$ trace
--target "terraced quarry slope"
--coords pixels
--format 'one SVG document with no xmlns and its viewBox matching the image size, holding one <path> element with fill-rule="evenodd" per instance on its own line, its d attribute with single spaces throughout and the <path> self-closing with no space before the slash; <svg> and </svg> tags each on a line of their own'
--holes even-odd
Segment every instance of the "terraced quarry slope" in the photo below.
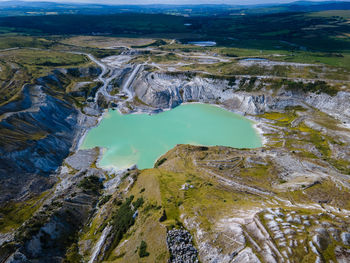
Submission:
<svg viewBox="0 0 350 263">
<path fill-rule="evenodd" d="M 346 67 L 336 67 L 331 63 L 297 63 L 301 55 L 295 56 L 286 52 L 269 51 L 265 54 L 254 50 L 187 46 L 168 40 L 146 47 L 120 47 L 113 49 L 79 46 L 79 38 L 54 40 L 44 55 L 60 53 L 73 59 L 73 65 L 65 64 L 53 65 L 52 57 L 39 59 L 40 66 L 29 65 L 23 50 L 10 50 L 17 54 L 16 65 L 24 65 L 19 71 L 26 74 L 33 68 L 33 78 L 23 79 L 22 86 L 1 105 L 0 132 L 5 139 L 0 143 L 1 157 L 1 191 L 7 194 L 1 196 L 0 221 L 0 262 L 165 262 L 169 261 L 209 262 L 349 262 L 350 254 L 350 146 L 350 100 L 348 72 Z M 183 102 L 198 102 L 215 104 L 243 115 L 255 121 L 265 146 L 257 149 L 237 149 L 219 146 L 211 147 L 179 145 L 160 157 L 152 169 L 139 170 L 135 166 L 122 171 L 102 170 L 98 163 L 104 149 L 79 150 L 79 143 L 86 130 L 98 124 L 105 109 L 116 109 L 124 113 L 146 112 L 152 114 L 175 107 Z M 120 39 L 108 38 L 109 47 L 119 46 Z M 102 37 L 92 38 L 88 41 L 83 37 L 83 42 L 95 46 L 94 40 L 100 42 Z M 338 56 L 338 60 L 343 63 L 348 58 Z M 10 80 L 5 79 L 3 87 L 8 87 Z M 322 57 L 328 54 L 305 54 Z M 121 41 L 125 46 L 131 39 Z M 228 56 L 238 52 L 242 56 Z M 256 59 L 246 60 L 250 55 Z"/>
<path fill-rule="evenodd" d="M 312 152 L 322 148 L 319 142 L 308 137 L 325 136 L 299 122 L 298 126 L 292 126 L 300 109 L 290 109 L 285 114 L 279 113 L 265 114 L 262 118 L 278 120 L 269 124 L 271 129 L 283 129 L 286 134 L 299 129 L 303 131 L 304 148 L 299 148 L 294 142 L 296 136 L 279 138 L 279 133 L 269 135 L 270 139 L 264 148 L 253 150 L 240 150 L 224 147 L 206 147 L 179 145 L 160 158 L 154 168 L 139 172 L 129 180 L 119 185 L 118 192 L 110 196 L 108 201 L 92 221 L 94 228 L 82 235 L 78 244 L 83 248 L 92 240 L 98 243 L 93 233 L 102 232 L 106 221 L 113 227 L 112 212 L 119 197 L 134 195 L 134 200 L 142 198 L 143 204 L 138 210 L 137 219 L 116 247 L 102 247 L 99 257 L 107 262 L 123 262 L 132 259 L 138 261 L 137 248 L 141 239 L 145 241 L 150 255 L 144 262 L 162 262 L 169 253 L 164 242 L 167 236 L 166 229 L 186 228 L 193 235 L 199 258 L 205 262 L 289 262 L 313 262 L 317 260 L 322 262 L 347 260 L 349 256 L 348 238 L 349 210 L 349 177 L 327 163 L 327 158 L 320 160 Z M 284 140 L 285 147 L 274 147 L 277 139 Z M 88 259 L 91 249 L 84 249 L 84 254 Z M 348 166 L 345 159 L 343 165 Z M 125 187 L 129 191 L 125 195 Z"/>
</svg>

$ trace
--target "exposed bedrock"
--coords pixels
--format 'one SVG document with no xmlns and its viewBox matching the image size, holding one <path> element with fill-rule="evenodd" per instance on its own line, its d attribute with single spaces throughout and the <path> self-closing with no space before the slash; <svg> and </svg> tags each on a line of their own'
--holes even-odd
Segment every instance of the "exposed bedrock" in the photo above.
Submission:
<svg viewBox="0 0 350 263">
<path fill-rule="evenodd" d="M 332 97 L 326 94 L 309 94 L 305 99 L 306 103 L 313 106 L 318 109 L 338 119 L 343 119 L 346 123 L 350 124 L 350 92 L 338 92 L 337 96 Z"/>
<path fill-rule="evenodd" d="M 16 101 L 6 104 L 0 107 L 0 132 L 2 139 L 0 142 L 0 188 L 1 194 L 0 199 L 0 203 L 11 199 L 28 196 L 27 194 L 39 193 L 48 188 L 54 183 L 55 179 L 49 176 L 62 164 L 63 159 L 67 157 L 72 147 L 76 142 L 78 136 L 88 121 L 84 121 L 87 117 L 82 115 L 75 107 L 72 97 L 65 95 L 64 91 L 66 83 L 63 73 L 68 74 L 66 70 L 56 71 L 51 75 L 41 78 L 36 81 L 41 84 L 33 85 L 25 85 L 22 90 L 20 99 Z M 76 75 L 85 77 L 85 75 L 90 73 L 94 75 L 100 71 L 91 69 L 82 70 L 78 69 Z"/>
<path fill-rule="evenodd" d="M 218 103 L 222 104 L 228 109 L 236 111 L 243 114 L 251 114 L 256 115 L 266 111 L 281 110 L 288 106 L 292 106 L 309 104 L 331 115 L 340 115 L 348 121 L 350 120 L 350 112 L 347 106 L 350 102 L 350 94 L 347 92 L 339 92 L 336 96 L 332 97 L 326 94 L 316 94 L 312 93 L 308 94 L 303 93 L 286 91 L 282 89 L 274 96 L 270 90 L 263 90 L 256 92 L 249 92 L 240 91 L 238 84 L 240 80 L 238 78 L 234 81 L 219 79 L 208 78 L 183 74 L 157 73 L 144 71 L 134 83 L 134 92 L 137 97 L 146 104 L 153 107 L 165 109 L 175 107 L 184 102 L 191 102 Z M 256 81 L 255 85 L 259 85 L 261 81 Z"/>
<path fill-rule="evenodd" d="M 104 175 L 102 171 L 98 169 L 90 167 L 100 152 L 95 149 L 79 151 L 65 160 L 66 164 L 71 164 L 70 168 L 64 165 L 65 169 L 61 169 L 60 176 L 61 180 L 56 186 L 41 208 L 26 222 L 15 232 L 13 237 L 3 241 L 0 245 L 0 262 L 14 263 L 35 262 L 63 262 L 67 249 L 75 240 L 77 236 L 77 232 L 81 229 L 95 210 L 95 207 L 99 197 Z M 74 172 L 68 169 L 75 169 Z"/>
<path fill-rule="evenodd" d="M 169 230 L 167 233 L 167 245 L 171 255 L 169 262 L 173 263 L 182 262 L 193 262 L 195 263 L 199 262 L 197 257 L 197 253 L 198 253 L 196 249 L 193 245 L 192 242 L 193 242 L 193 238 L 189 232 L 183 229 L 172 229 L 174 230 Z"/>
</svg>

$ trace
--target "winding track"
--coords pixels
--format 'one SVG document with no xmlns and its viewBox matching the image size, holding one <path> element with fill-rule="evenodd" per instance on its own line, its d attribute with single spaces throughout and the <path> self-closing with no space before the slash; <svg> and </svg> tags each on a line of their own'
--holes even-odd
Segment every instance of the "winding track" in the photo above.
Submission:
<svg viewBox="0 0 350 263">
<path fill-rule="evenodd" d="M 143 65 L 144 64 L 139 64 L 135 66 L 132 72 L 123 86 L 122 90 L 127 94 L 128 94 L 128 97 L 126 101 L 129 101 L 133 98 L 133 94 L 130 88 L 135 79 L 138 74 L 140 70 Z"/>
<path fill-rule="evenodd" d="M 78 54 L 87 56 L 90 60 L 99 66 L 102 70 L 102 71 L 97 78 L 97 80 L 103 83 L 102 87 L 96 92 L 95 96 L 94 101 L 97 101 L 98 95 L 101 93 L 106 98 L 113 100 L 119 99 L 119 97 L 110 95 L 107 91 L 107 88 L 111 81 L 115 79 L 118 75 L 118 72 L 114 72 L 113 68 L 109 68 L 106 64 L 102 62 L 89 53 L 80 52 L 72 51 L 65 51 L 72 54 Z M 144 64 L 139 64 L 134 67 L 132 72 L 123 86 L 122 90 L 128 97 L 126 101 L 130 101 L 133 97 L 133 94 L 130 88 L 137 75 Z M 0 52 L 21 49 L 21 47 L 13 47 L 15 48 L 1 49 L 0 48 Z M 129 47 L 123 47 L 127 50 L 120 55 L 123 55 L 131 50 Z M 46 50 L 39 48 L 30 48 L 28 49 L 42 50 Z"/>
<path fill-rule="evenodd" d="M 102 87 L 98 89 L 98 90 L 95 95 L 94 100 L 96 102 L 100 93 L 106 98 L 110 100 L 117 100 L 121 99 L 117 96 L 110 95 L 107 90 L 107 88 L 111 81 L 115 79 L 118 76 L 118 72 L 114 71 L 114 68 L 109 67 L 104 63 L 96 58 L 91 54 L 90 53 L 78 52 L 72 51 L 74 52 L 68 52 L 74 54 L 79 54 L 87 56 L 90 60 L 99 66 L 102 70 L 102 71 L 97 78 L 97 80 L 103 83 Z M 132 83 L 137 75 L 139 71 L 139 70 L 143 64 L 139 64 L 141 65 L 136 65 L 136 66 L 126 82 L 129 85 L 124 85 L 122 90 L 127 94 L 128 94 L 128 98 L 126 101 L 132 100 L 133 96 L 133 95 L 129 88 Z M 129 52 L 131 49 L 127 47 L 123 47 L 127 50 L 121 53 L 121 55 L 125 55 L 125 52 Z"/>
<path fill-rule="evenodd" d="M 100 74 L 97 79 L 103 83 L 103 86 L 96 92 L 94 101 L 95 100 L 96 101 L 98 97 L 98 94 L 102 93 L 102 95 L 106 98 L 113 100 L 114 99 L 118 99 L 118 96 L 114 96 L 110 95 L 107 91 L 107 88 L 111 81 L 115 79 L 119 73 L 115 72 L 113 74 L 113 68 L 109 69 L 107 65 L 102 62 L 94 57 L 93 55 L 85 53 L 86 56 L 92 61 L 100 67 L 102 68 L 102 72 Z M 126 94 L 127 94 L 128 99 L 124 101 L 129 101 L 133 99 L 133 94 L 130 88 L 131 88 L 132 84 L 137 76 L 140 70 L 143 66 L 143 64 L 137 64 L 126 81 L 122 88 L 122 91 Z M 105 77 L 106 74 L 110 75 L 109 77 Z M 112 72 L 111 76 L 109 73 L 111 73 Z"/>
</svg>

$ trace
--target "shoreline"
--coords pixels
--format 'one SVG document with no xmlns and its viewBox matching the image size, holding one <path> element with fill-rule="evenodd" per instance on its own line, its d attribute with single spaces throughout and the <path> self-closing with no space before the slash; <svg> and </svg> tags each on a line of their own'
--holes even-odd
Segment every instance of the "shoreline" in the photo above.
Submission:
<svg viewBox="0 0 350 263">
<path fill-rule="evenodd" d="M 258 126 L 262 124 L 260 123 L 255 123 L 254 122 L 253 127 L 256 131 L 257 134 L 261 140 L 261 142 L 262 146 L 260 147 L 265 147 L 265 146 L 268 141 L 266 137 L 264 135 L 263 128 L 262 128 Z"/>
<path fill-rule="evenodd" d="M 76 146 L 76 151 L 84 148 L 81 148 L 84 141 L 89 131 L 93 128 L 97 127 L 106 116 L 111 110 L 117 110 L 121 115 L 136 114 L 146 114 L 153 115 L 172 110 L 174 108 L 158 109 L 154 110 L 139 108 L 134 109 L 136 110 L 125 113 L 121 111 L 123 108 L 117 107 L 113 109 L 104 110 L 101 115 L 97 119 L 95 125 L 88 128 L 83 131 L 80 137 Z M 220 104 L 216 104 L 208 103 L 198 101 L 196 102 L 184 102 L 175 107 L 175 108 L 179 106 L 183 105 L 196 104 L 200 104 L 214 106 L 233 113 L 251 122 L 253 128 L 261 143 L 261 146 L 255 148 L 265 147 L 267 140 L 264 136 L 263 129 L 259 126 L 264 124 L 255 118 L 250 116 L 244 116 L 243 112 L 236 111 L 230 110 Z M 103 166 L 99 165 L 99 164 L 103 157 L 104 153 L 107 149 L 104 147 L 98 147 L 100 151 L 98 157 L 96 161 L 96 166 L 110 173 L 119 173 L 129 169 L 133 169 L 137 168 L 137 164 L 134 164 L 127 168 L 119 168 L 114 165 Z M 163 155 L 166 153 L 162 153 L 155 161 L 154 163 Z"/>
<path fill-rule="evenodd" d="M 95 125 L 89 127 L 84 129 L 81 133 L 82 134 L 78 140 L 74 148 L 75 148 L 76 151 L 80 149 L 82 145 L 84 140 L 88 133 L 91 129 L 97 127 L 103 119 L 108 112 L 109 111 L 105 111 L 97 118 L 96 123 Z"/>
</svg>

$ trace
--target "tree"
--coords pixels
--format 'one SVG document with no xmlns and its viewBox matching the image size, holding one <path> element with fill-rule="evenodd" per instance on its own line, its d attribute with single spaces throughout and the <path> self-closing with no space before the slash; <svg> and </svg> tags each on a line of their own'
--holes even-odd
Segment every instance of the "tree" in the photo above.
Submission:
<svg viewBox="0 0 350 263">
<path fill-rule="evenodd" d="M 139 255 L 141 258 L 149 256 L 149 252 L 145 251 L 147 250 L 147 244 L 146 242 L 142 240 L 139 248 Z"/>
</svg>

